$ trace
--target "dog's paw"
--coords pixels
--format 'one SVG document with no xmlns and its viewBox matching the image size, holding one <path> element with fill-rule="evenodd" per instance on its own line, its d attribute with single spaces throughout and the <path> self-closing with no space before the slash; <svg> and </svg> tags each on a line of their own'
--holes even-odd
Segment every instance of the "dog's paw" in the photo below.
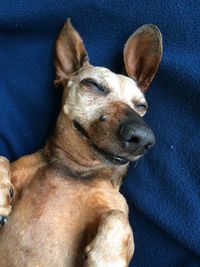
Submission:
<svg viewBox="0 0 200 267">
<path fill-rule="evenodd" d="M 8 216 L 10 214 L 11 210 L 11 202 L 14 195 L 14 190 L 12 185 L 10 184 L 12 183 L 3 183 L 0 177 L 0 216 Z"/>
<path fill-rule="evenodd" d="M 14 191 L 13 186 L 10 181 L 10 175 L 9 173 L 10 165 L 9 161 L 5 158 L 4 157 L 0 157 L 0 225 L 4 225 L 6 223 L 7 219 L 7 217 L 10 213 L 12 208 L 11 207 L 11 202 L 14 196 Z"/>
</svg>

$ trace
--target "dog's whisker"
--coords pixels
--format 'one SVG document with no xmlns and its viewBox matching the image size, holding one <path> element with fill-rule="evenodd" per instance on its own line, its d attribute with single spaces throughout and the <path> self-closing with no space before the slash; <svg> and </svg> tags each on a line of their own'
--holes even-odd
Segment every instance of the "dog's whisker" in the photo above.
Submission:
<svg viewBox="0 0 200 267">
<path fill-rule="evenodd" d="M 138 164 L 138 160 L 136 160 L 134 164 L 134 168 L 136 168 Z"/>
</svg>

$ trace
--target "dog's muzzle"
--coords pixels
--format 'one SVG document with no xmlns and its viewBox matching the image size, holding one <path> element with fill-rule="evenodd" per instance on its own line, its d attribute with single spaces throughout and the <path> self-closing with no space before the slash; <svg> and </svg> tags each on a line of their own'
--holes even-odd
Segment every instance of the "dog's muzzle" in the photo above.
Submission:
<svg viewBox="0 0 200 267">
<path fill-rule="evenodd" d="M 89 136 L 87 132 L 77 121 L 73 120 L 73 124 L 80 134 L 86 138 L 87 138 L 90 145 L 93 149 L 105 159 L 114 164 L 122 165 L 126 164 L 130 161 L 136 160 L 137 159 L 148 151 L 155 143 L 155 137 L 151 129 L 144 121 L 135 111 L 131 110 L 131 111 L 126 112 L 125 118 L 122 121 L 118 128 L 118 137 L 120 141 L 121 145 L 121 149 L 120 149 L 122 153 L 117 153 L 117 150 L 112 152 L 108 150 L 103 149 L 94 143 Z"/>
<path fill-rule="evenodd" d="M 124 165 L 122 164 L 126 164 L 130 161 L 127 158 L 123 157 L 117 155 L 104 150 L 100 148 L 92 142 L 90 138 L 84 128 L 75 120 L 73 120 L 73 124 L 76 129 L 77 129 L 80 134 L 89 140 L 90 144 L 97 153 L 100 154 L 106 159 L 111 162 L 115 164 Z"/>
</svg>

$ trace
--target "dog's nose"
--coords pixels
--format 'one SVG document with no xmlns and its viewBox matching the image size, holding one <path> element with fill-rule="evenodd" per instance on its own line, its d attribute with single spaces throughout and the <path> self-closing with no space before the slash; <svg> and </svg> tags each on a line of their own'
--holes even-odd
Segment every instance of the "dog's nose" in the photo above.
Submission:
<svg viewBox="0 0 200 267">
<path fill-rule="evenodd" d="M 127 120 L 120 125 L 119 131 L 119 135 L 123 145 L 123 147 L 126 151 L 130 153 L 134 153 L 134 151 L 137 155 L 144 154 L 150 148 L 155 144 L 155 137 L 152 131 L 148 125 L 146 124 L 137 123 L 134 121 Z"/>
</svg>

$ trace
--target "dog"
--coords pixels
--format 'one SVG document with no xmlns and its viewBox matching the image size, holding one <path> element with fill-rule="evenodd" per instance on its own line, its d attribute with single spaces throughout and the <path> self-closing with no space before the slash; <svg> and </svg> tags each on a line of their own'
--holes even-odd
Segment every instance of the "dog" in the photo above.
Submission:
<svg viewBox="0 0 200 267">
<path fill-rule="evenodd" d="M 150 127 L 144 122 L 143 117 L 147 110 L 147 102 L 144 95 L 156 73 L 162 57 L 162 37 L 158 28 L 154 25 L 144 25 L 134 32 L 127 41 L 124 47 L 124 60 L 125 70 L 129 77 L 115 74 L 106 68 L 92 66 L 89 62 L 88 55 L 81 38 L 68 19 L 57 38 L 55 46 L 55 85 L 63 88 L 63 95 L 61 109 L 53 135 L 49 139 L 43 149 L 31 155 L 23 156 L 11 164 L 5 157 L 0 157 L 0 205 L 1 225 L 8 221 L 0 230 L 0 267 L 7 267 L 65 267 L 123 267 L 128 266 L 134 252 L 134 243 L 133 234 L 128 221 L 128 207 L 126 201 L 119 192 L 119 188 L 126 173 L 129 162 L 137 160 L 149 150 L 155 143 L 155 137 Z"/>
</svg>

